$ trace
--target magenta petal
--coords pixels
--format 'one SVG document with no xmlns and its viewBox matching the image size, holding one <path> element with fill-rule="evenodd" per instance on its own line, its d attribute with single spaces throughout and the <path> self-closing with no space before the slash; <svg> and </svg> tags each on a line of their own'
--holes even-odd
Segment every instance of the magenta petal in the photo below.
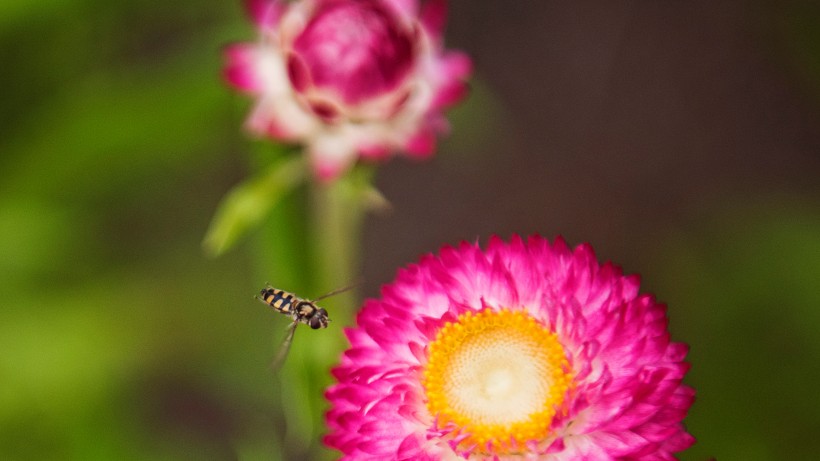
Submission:
<svg viewBox="0 0 820 461">
<path fill-rule="evenodd" d="M 259 92 L 263 89 L 263 85 L 257 74 L 256 65 L 258 50 L 253 45 L 239 44 L 234 44 L 225 48 L 224 53 L 226 65 L 223 71 L 225 79 L 232 85 L 241 90 L 254 93 Z"/>
<path fill-rule="evenodd" d="M 431 156 L 435 150 L 436 140 L 435 133 L 432 131 L 427 129 L 423 129 L 414 136 L 409 139 L 405 145 L 405 149 L 408 153 L 417 158 L 425 158 Z"/>
<path fill-rule="evenodd" d="M 447 17 L 447 0 L 426 0 L 422 5 L 421 10 L 419 15 L 421 24 L 432 34 L 436 36 L 440 35 L 445 25 Z"/>
<path fill-rule="evenodd" d="M 465 80 L 472 72 L 472 62 L 467 54 L 459 52 L 449 52 L 443 56 L 439 63 L 439 71 L 450 80 Z"/>
<path fill-rule="evenodd" d="M 306 64 L 300 56 L 294 53 L 289 53 L 287 57 L 287 70 L 290 81 L 295 91 L 300 92 L 306 91 L 311 84 L 311 77 Z"/>
<path fill-rule="evenodd" d="M 311 162 L 313 170 L 321 181 L 329 182 L 339 177 L 350 168 L 354 159 L 353 157 L 354 153 L 351 145 L 350 152 L 342 155 L 335 153 L 326 153 L 320 146 L 311 152 Z"/>
<path fill-rule="evenodd" d="M 254 22 L 258 25 L 264 27 L 272 27 L 278 22 L 286 7 L 280 0 L 245 0 L 246 8 Z"/>
<path fill-rule="evenodd" d="M 358 146 L 358 151 L 364 159 L 373 160 L 380 160 L 386 158 L 390 154 L 390 150 L 388 146 L 383 144 L 364 143 Z"/>
<path fill-rule="evenodd" d="M 297 134 L 291 127 L 280 120 L 280 114 L 270 113 L 265 106 L 256 106 L 246 122 L 246 126 L 249 131 L 264 136 L 268 136 L 272 138 L 288 141 L 294 139 Z"/>
<path fill-rule="evenodd" d="M 438 109 L 450 107 L 465 98 L 469 91 L 469 87 L 465 82 L 456 81 L 444 86 L 440 87 L 435 94 L 431 106 Z"/>
<path fill-rule="evenodd" d="M 410 434 L 401 443 L 398 448 L 396 455 L 398 460 L 416 460 L 421 451 L 421 443 L 420 436 L 416 434 Z"/>
</svg>

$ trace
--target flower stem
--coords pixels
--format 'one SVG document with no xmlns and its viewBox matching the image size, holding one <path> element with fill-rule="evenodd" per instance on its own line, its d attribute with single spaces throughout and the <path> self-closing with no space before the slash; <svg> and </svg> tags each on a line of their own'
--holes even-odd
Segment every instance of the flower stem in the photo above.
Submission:
<svg viewBox="0 0 820 461">
<path fill-rule="evenodd" d="M 305 187 L 280 206 L 272 216 L 267 239 L 279 239 L 265 244 L 271 249 L 260 265 L 283 278 L 296 293 L 300 297 L 315 298 L 333 290 L 346 287 L 358 281 L 361 230 L 371 191 L 372 170 L 359 168 L 331 183 L 307 182 Z M 314 331 L 305 326 L 298 327 L 289 356 L 279 374 L 281 390 L 281 408 L 287 425 L 282 459 L 330 460 L 336 457 L 336 453 L 325 448 L 321 440 L 325 433 L 324 414 L 327 406 L 324 397 L 324 390 L 331 383 L 330 367 L 337 363 L 345 344 L 343 328 L 351 325 L 358 306 L 354 289 L 333 296 L 316 303 L 328 310 L 331 322 L 327 329 Z M 302 253 L 300 262 L 282 256 Z"/>
</svg>

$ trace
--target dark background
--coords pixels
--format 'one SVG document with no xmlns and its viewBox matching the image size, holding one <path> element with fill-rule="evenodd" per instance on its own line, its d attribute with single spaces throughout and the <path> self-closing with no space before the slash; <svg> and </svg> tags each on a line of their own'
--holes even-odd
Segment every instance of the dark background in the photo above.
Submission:
<svg viewBox="0 0 820 461">
<path fill-rule="evenodd" d="M 691 344 L 689 382 L 699 393 L 686 424 L 700 442 L 680 459 L 811 460 L 818 451 L 820 348 L 820 79 L 820 4 L 811 0 L 620 1 L 452 1 L 447 45 L 470 53 L 476 68 L 471 99 L 451 113 L 453 129 L 432 161 L 420 163 L 397 158 L 380 168 L 376 182 L 393 209 L 368 217 L 363 238 L 364 296 L 375 296 L 398 268 L 445 244 L 519 234 L 563 235 L 572 245 L 589 241 L 601 257 L 642 275 L 643 287 L 668 304 L 673 338 Z M 206 259 L 199 244 L 221 196 L 250 173 L 251 142 L 239 129 L 250 103 L 220 82 L 221 46 L 256 36 L 238 2 L 134 0 L 130 2 L 5 0 L 0 7 L 0 380 L 0 457 L 7 459 L 269 459 L 279 443 L 287 443 L 286 422 L 270 415 L 279 398 L 267 367 L 283 324 L 250 298 L 266 280 L 255 262 L 254 237 L 219 259 Z"/>
</svg>

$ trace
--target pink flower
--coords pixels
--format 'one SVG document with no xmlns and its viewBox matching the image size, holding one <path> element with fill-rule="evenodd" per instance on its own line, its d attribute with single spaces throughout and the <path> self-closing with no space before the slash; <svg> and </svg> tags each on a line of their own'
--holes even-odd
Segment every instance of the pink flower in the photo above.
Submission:
<svg viewBox="0 0 820 461">
<path fill-rule="evenodd" d="M 622 275 L 620 269 L 608 263 L 600 266 L 588 244 L 570 250 L 560 238 L 553 244 L 537 236 L 525 241 L 515 236 L 509 244 L 494 237 L 485 252 L 473 244 L 442 248 L 439 256 L 427 255 L 417 264 L 400 271 L 396 281 L 383 287 L 381 300 L 368 300 L 357 318 L 358 326 L 345 332 L 351 344 L 333 373 L 338 381 L 325 393 L 331 404 L 327 419 L 330 429 L 326 444 L 341 451 L 345 460 L 438 460 L 442 459 L 592 461 L 619 460 L 674 460 L 674 453 L 689 447 L 694 441 L 681 424 L 694 398 L 694 391 L 681 383 L 687 369 L 685 344 L 670 342 L 665 307 L 648 295 L 638 294 L 638 277 Z"/>
<path fill-rule="evenodd" d="M 256 102 L 246 126 L 254 133 L 284 141 L 304 143 L 317 176 L 326 179 L 334 178 L 346 170 L 358 157 L 379 159 L 398 149 L 418 158 L 433 154 L 436 134 L 448 128 L 442 110 L 460 100 L 466 92 L 465 80 L 471 71 L 470 59 L 460 53 L 442 51 L 442 34 L 446 7 L 445 0 L 429 0 L 420 5 L 413 0 L 248 0 L 249 9 L 262 34 L 258 42 L 231 45 L 227 50 L 226 78 L 234 86 L 254 96 Z"/>
</svg>

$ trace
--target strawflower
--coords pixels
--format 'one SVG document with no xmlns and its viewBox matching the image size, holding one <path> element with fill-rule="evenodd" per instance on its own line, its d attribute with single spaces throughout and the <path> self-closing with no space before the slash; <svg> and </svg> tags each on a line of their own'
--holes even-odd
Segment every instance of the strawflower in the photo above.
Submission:
<svg viewBox="0 0 820 461">
<path fill-rule="evenodd" d="M 553 243 L 537 236 L 524 240 L 516 236 L 508 243 L 493 237 L 485 252 L 474 243 L 443 248 L 438 256 L 429 255 L 398 273 L 396 281 L 383 287 L 380 300 L 368 300 L 357 317 L 357 326 L 345 331 L 351 344 L 333 373 L 338 382 L 326 391 L 331 406 L 326 419 L 331 430 L 324 443 L 342 452 L 344 460 L 552 460 L 556 461 L 669 460 L 694 442 L 681 423 L 694 399 L 694 391 L 681 383 L 688 366 L 684 361 L 688 346 L 670 341 L 665 308 L 649 295 L 640 294 L 637 276 L 624 276 L 617 266 L 598 263 L 590 246 L 584 244 L 572 250 L 560 238 Z"/>
<path fill-rule="evenodd" d="M 225 76 L 233 86 L 254 96 L 255 104 L 246 124 L 249 130 L 257 134 L 288 142 L 304 144 L 315 172 L 320 178 L 331 179 L 341 174 L 358 158 L 381 159 L 398 150 L 411 156 L 424 157 L 433 154 L 437 134 L 448 127 L 442 111 L 461 99 L 466 91 L 465 81 L 471 70 L 470 60 L 460 52 L 443 52 L 442 36 L 447 7 L 444 0 L 307 0 L 247 0 L 250 13 L 261 33 L 258 42 L 236 44 L 227 48 Z"/>
</svg>

